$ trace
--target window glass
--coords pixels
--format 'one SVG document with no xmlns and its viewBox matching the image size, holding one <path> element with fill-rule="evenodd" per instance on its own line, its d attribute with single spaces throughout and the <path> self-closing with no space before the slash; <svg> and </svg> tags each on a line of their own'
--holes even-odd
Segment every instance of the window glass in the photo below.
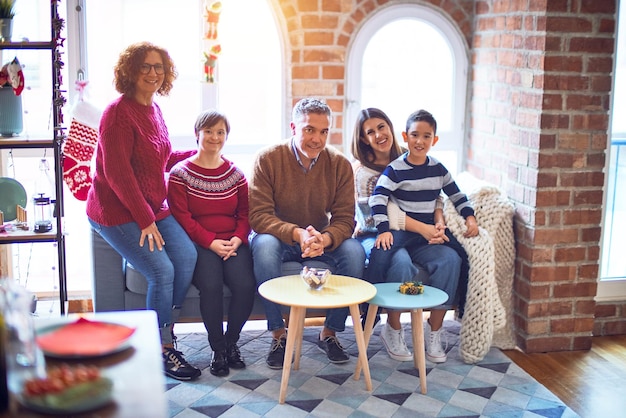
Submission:
<svg viewBox="0 0 626 418">
<path fill-rule="evenodd" d="M 406 118 L 412 111 L 422 108 L 431 112 L 438 122 L 438 131 L 445 132 L 451 130 L 453 109 L 451 98 L 453 85 L 453 58 L 448 44 L 440 32 L 430 25 L 415 19 L 402 19 L 391 22 L 378 30 L 370 40 L 363 56 L 362 89 L 362 107 L 380 107 L 392 119 L 398 132 L 403 131 Z"/>
<path fill-rule="evenodd" d="M 169 98 L 156 98 L 163 111 L 174 147 L 178 149 L 196 148 L 193 126 L 198 114 L 205 108 L 216 107 L 228 116 L 232 129 L 224 153 L 248 174 L 255 154 L 261 146 L 281 140 L 283 129 L 283 69 L 281 46 L 277 24 L 267 0 L 223 0 L 218 26 L 218 39 L 205 40 L 205 2 L 201 0 L 182 0 L 174 3 L 164 0 L 82 0 L 84 13 L 75 12 L 75 1 L 61 2 L 59 7 L 64 18 L 68 12 L 66 27 L 81 28 L 82 39 L 73 38 L 66 41 L 64 59 L 67 67 L 78 68 L 77 62 L 85 63 L 85 79 L 89 81 L 84 99 L 101 109 L 119 95 L 113 87 L 113 68 L 121 51 L 133 42 L 148 41 L 168 49 L 179 74 Z M 91 291 L 92 273 L 90 238 L 91 231 L 85 213 L 85 203 L 74 198 L 65 186 L 65 213 L 68 290 L 71 296 Z M 24 66 L 26 85 L 24 95 L 24 135 L 48 131 L 51 137 L 51 64 L 49 51 L 17 51 L 18 57 Z M 56 299 L 58 286 L 55 244 L 11 244 L 9 260 L 14 275 L 28 281 L 29 289 Z M 46 0 L 19 0 L 17 4 L 13 41 L 27 38 L 32 41 L 50 40 L 50 2 Z M 31 196 L 39 160 L 46 155 L 44 150 L 15 150 L 2 153 L 2 174 L 20 179 Z M 222 46 L 217 62 L 217 82 L 211 85 L 204 80 L 204 52 L 217 42 Z M 68 102 L 65 111 L 65 126 L 69 127 L 75 89 L 66 73 L 64 79 Z M 3 61 L 14 58 L 16 51 L 3 51 Z M 52 164 L 51 150 L 47 150 L 47 157 Z M 84 56 L 71 55 L 75 52 L 83 51 Z"/>
<path fill-rule="evenodd" d="M 439 140 L 430 153 L 442 162 L 453 175 L 464 169 L 463 158 L 465 127 L 468 56 L 467 45 L 456 27 L 439 11 L 416 4 L 399 4 L 382 9 L 371 16 L 357 33 L 349 51 L 347 69 L 346 101 L 347 105 L 344 135 L 351 138 L 355 121 L 360 109 L 371 107 L 379 108 L 388 114 L 394 125 L 396 136 L 402 142 L 401 132 L 405 129 L 406 120 L 410 113 L 419 109 L 429 110 L 438 122 L 437 133 Z"/>
<path fill-rule="evenodd" d="M 104 2 L 97 0 L 88 0 L 86 5 L 89 94 L 103 107 L 118 95 L 112 85 L 112 69 L 121 51 L 131 43 L 146 40 L 166 48 L 174 60 L 179 75 L 169 97 L 156 99 L 163 111 L 172 140 L 177 148 L 195 147 L 193 128 L 196 116 L 206 107 L 216 107 L 228 116 L 231 126 L 226 154 L 236 153 L 253 154 L 260 145 L 280 140 L 282 128 L 282 56 L 276 23 L 267 1 L 253 0 L 223 0 L 216 40 L 205 40 L 205 20 L 204 1 L 180 1 L 172 8 L 170 0 L 111 0 Z M 217 60 L 216 83 L 212 84 L 204 82 L 204 52 L 209 53 L 212 46 L 218 44 L 222 47 Z M 111 19 L 101 19 L 105 16 L 120 16 L 119 30 L 111 31 Z"/>
<path fill-rule="evenodd" d="M 611 143 L 609 155 L 609 167 L 606 173 L 608 177 L 606 191 L 605 217 L 603 231 L 601 277 L 605 281 L 618 279 L 626 280 L 626 260 L 623 256 L 626 246 L 626 236 L 623 232 L 626 228 L 626 202 L 624 191 L 626 187 L 626 120 L 619 116 L 626 113 L 626 7 L 620 7 L 615 72 L 613 93 L 612 122 L 610 139 Z M 626 294 L 626 285 L 624 288 L 621 294 Z"/>
<path fill-rule="evenodd" d="M 458 150 L 454 149 L 458 145 L 452 135 L 453 115 L 454 111 L 452 95 L 455 65 L 450 47 L 443 35 L 430 24 L 416 19 L 400 19 L 391 22 L 379 29 L 370 40 L 363 55 L 362 88 L 362 107 L 378 107 L 390 116 L 398 140 L 402 141 L 401 132 L 406 129 L 406 120 L 410 113 L 419 109 L 425 109 L 432 113 L 437 121 L 437 134 L 441 139 L 432 149 L 430 154 L 441 161 L 454 175 L 456 171 Z"/>
</svg>

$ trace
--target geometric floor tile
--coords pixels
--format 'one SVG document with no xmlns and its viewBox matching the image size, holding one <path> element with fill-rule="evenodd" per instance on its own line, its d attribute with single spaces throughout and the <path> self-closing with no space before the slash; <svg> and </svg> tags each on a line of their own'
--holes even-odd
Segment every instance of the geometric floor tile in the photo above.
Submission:
<svg viewBox="0 0 626 418">
<path fill-rule="evenodd" d="M 464 364 L 458 353 L 460 323 L 447 319 L 444 324 L 447 336 L 447 362 L 439 364 L 427 362 L 427 395 L 420 394 L 419 374 L 411 362 L 398 362 L 389 357 L 379 338 L 380 325 L 376 327 L 368 348 L 368 353 L 373 389 L 370 393 L 365 390 L 363 376 L 357 381 L 352 378 L 358 352 L 351 327 L 337 336 L 352 359 L 346 364 L 332 365 L 315 344 L 321 327 L 306 327 L 304 331 L 300 369 L 291 371 L 285 404 L 277 404 L 282 371 L 267 368 L 264 359 L 271 343 L 271 334 L 262 330 L 244 331 L 239 342 L 247 367 L 240 370 L 232 370 L 228 376 L 220 378 L 211 375 L 208 369 L 212 354 L 204 332 L 195 332 L 177 335 L 178 348 L 190 363 L 202 369 L 201 377 L 191 382 L 182 382 L 166 377 L 166 393 L 168 397 L 170 416 L 179 418 L 226 417 L 246 418 L 255 417 L 297 418 L 302 417 L 428 417 L 499 417 L 504 418 L 527 417 L 568 418 L 578 417 L 573 411 L 496 348 L 492 348 L 481 362 L 473 365 Z M 410 326 L 405 324 L 405 337 L 410 350 L 412 340 Z"/>
</svg>

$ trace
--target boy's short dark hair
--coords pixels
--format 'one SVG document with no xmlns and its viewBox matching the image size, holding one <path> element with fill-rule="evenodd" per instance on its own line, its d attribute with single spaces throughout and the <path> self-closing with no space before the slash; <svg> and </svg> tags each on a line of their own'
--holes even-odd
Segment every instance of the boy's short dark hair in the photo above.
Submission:
<svg viewBox="0 0 626 418">
<path fill-rule="evenodd" d="M 431 113 L 425 110 L 421 109 L 414 112 L 408 117 L 406 124 L 406 132 L 408 133 L 411 125 L 416 122 L 421 121 L 425 121 L 433 128 L 433 132 L 436 136 L 437 130 L 437 123 L 435 119 Z"/>
<path fill-rule="evenodd" d="M 197 118 L 194 127 L 194 132 L 197 137 L 198 132 L 211 127 L 215 125 L 220 121 L 224 122 L 227 135 L 230 131 L 230 125 L 228 120 L 225 115 L 213 109 L 209 109 L 202 112 Z"/>
</svg>

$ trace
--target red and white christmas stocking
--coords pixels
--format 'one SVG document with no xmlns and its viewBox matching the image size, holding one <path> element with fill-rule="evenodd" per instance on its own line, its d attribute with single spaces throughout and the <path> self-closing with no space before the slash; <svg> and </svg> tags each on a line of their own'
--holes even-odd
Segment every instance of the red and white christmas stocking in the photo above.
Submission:
<svg viewBox="0 0 626 418">
<path fill-rule="evenodd" d="M 72 118 L 67 137 L 63 145 L 63 174 L 64 180 L 72 193 L 78 200 L 85 201 L 90 187 L 92 183 L 91 172 L 91 162 L 98 139 L 98 130 L 99 122 L 102 112 L 94 106 L 82 100 L 82 97 L 75 106 L 72 112 Z"/>
</svg>

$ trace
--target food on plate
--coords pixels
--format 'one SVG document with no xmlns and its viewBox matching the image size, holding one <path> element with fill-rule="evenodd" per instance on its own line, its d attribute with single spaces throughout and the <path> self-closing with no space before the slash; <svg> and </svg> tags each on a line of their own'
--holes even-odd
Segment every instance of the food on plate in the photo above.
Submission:
<svg viewBox="0 0 626 418">
<path fill-rule="evenodd" d="M 111 399 L 112 385 L 112 380 L 101 375 L 97 367 L 80 364 L 75 365 L 63 364 L 48 368 L 46 377 L 27 380 L 24 385 L 22 396 L 25 405 L 43 410 L 47 409 L 56 410 L 80 411 L 103 405 Z"/>
</svg>

